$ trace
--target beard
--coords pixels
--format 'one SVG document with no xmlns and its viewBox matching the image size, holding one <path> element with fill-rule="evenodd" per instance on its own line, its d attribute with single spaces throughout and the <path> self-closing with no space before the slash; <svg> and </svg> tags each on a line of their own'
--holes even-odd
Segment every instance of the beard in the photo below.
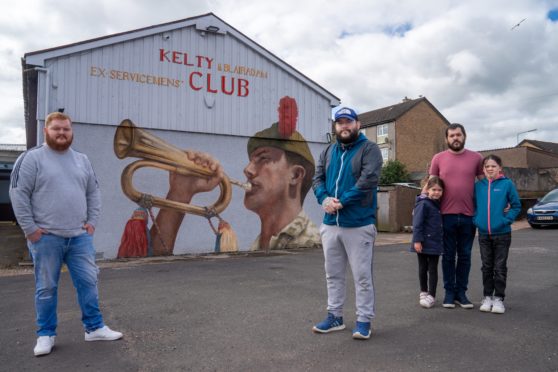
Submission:
<svg viewBox="0 0 558 372">
<path fill-rule="evenodd" d="M 349 129 L 345 129 L 336 131 L 336 135 L 340 142 L 344 144 L 348 144 L 352 143 L 358 139 L 359 135 L 359 130 L 355 128 L 354 130 Z M 343 131 L 348 131 L 349 133 L 346 137 L 342 136 Z"/>
<path fill-rule="evenodd" d="M 449 149 L 455 152 L 458 152 L 464 149 L 465 143 L 465 141 L 461 142 L 459 141 L 455 141 L 451 143 L 448 142 L 447 145 Z"/>
<path fill-rule="evenodd" d="M 47 133 L 45 136 L 45 141 L 49 147 L 56 151 L 65 151 L 71 146 L 73 139 L 73 135 L 70 135 L 69 138 L 65 135 L 61 135 L 51 136 Z M 66 139 L 66 141 L 62 143 L 57 142 L 57 138 L 59 138 L 62 137 Z"/>
</svg>

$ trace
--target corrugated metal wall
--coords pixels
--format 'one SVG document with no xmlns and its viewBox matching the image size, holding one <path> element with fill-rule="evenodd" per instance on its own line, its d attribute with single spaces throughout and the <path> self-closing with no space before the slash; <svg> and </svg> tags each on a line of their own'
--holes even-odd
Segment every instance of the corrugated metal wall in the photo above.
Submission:
<svg viewBox="0 0 558 372">
<path fill-rule="evenodd" d="M 309 142 L 325 142 L 329 127 L 330 109 L 330 100 L 230 34 L 203 33 L 192 26 L 52 59 L 46 61 L 46 66 L 50 71 L 49 112 L 62 108 L 77 122 L 93 124 L 116 125 L 125 118 L 129 118 L 142 127 L 216 134 L 250 136 L 277 121 L 277 108 L 280 97 L 287 95 L 295 98 L 298 104 L 299 116 L 297 128 Z M 266 77 L 253 76 L 224 72 L 227 64 L 230 68 L 245 67 L 264 73 Z M 45 74 L 40 74 L 39 103 L 44 107 L 44 94 Z M 221 79 L 224 79 L 224 89 L 232 94 L 222 92 Z M 39 119 L 43 116 L 44 108 L 39 109 Z M 169 79 L 158 81 L 164 85 L 153 83 L 158 79 Z M 245 80 L 238 89 L 239 79 Z M 218 92 L 208 92 L 208 78 L 209 88 Z"/>
</svg>

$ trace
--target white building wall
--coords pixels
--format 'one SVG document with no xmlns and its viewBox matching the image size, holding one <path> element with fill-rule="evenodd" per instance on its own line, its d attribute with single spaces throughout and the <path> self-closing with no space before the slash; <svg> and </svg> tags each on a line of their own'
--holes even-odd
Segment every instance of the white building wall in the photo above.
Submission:
<svg viewBox="0 0 558 372">
<path fill-rule="evenodd" d="M 50 112 L 62 108 L 78 122 L 94 124 L 117 125 L 124 119 L 128 118 L 144 128 L 177 130 L 204 133 L 250 136 L 277 120 L 277 107 L 280 98 L 287 95 L 297 99 L 299 111 L 298 131 L 310 142 L 325 142 L 330 118 L 330 100 L 263 55 L 228 34 L 201 33 L 192 26 L 181 29 L 105 46 L 47 60 L 46 67 L 50 72 L 49 102 Z M 245 68 L 264 76 L 255 76 L 226 72 L 226 69 Z M 153 79 L 165 79 L 170 86 L 150 84 Z M 44 106 L 39 111 L 39 119 L 44 118 Z M 222 80 L 224 79 L 224 89 L 233 94 L 223 93 Z M 45 74 L 41 74 L 41 84 L 45 83 Z"/>
</svg>

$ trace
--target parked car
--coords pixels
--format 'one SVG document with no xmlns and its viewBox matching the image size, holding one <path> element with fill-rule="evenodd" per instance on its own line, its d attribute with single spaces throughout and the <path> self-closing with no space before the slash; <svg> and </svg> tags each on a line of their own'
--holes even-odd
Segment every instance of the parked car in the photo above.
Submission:
<svg viewBox="0 0 558 372">
<path fill-rule="evenodd" d="M 558 188 L 549 192 L 532 207 L 527 210 L 527 220 L 531 227 L 538 228 L 549 225 L 558 225 Z"/>
</svg>

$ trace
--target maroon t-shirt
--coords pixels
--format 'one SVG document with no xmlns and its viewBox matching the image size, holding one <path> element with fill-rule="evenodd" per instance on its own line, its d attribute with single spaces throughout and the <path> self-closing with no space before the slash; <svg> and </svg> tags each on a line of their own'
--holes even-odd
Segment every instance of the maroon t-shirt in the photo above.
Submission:
<svg viewBox="0 0 558 372">
<path fill-rule="evenodd" d="M 482 164 L 483 158 L 479 153 L 465 149 L 463 152 L 457 154 L 449 150 L 444 151 L 434 155 L 428 174 L 440 177 L 446 183 L 441 202 L 441 210 L 442 214 L 461 214 L 473 216 L 475 211 L 473 199 L 475 178 L 483 175 Z"/>
</svg>

